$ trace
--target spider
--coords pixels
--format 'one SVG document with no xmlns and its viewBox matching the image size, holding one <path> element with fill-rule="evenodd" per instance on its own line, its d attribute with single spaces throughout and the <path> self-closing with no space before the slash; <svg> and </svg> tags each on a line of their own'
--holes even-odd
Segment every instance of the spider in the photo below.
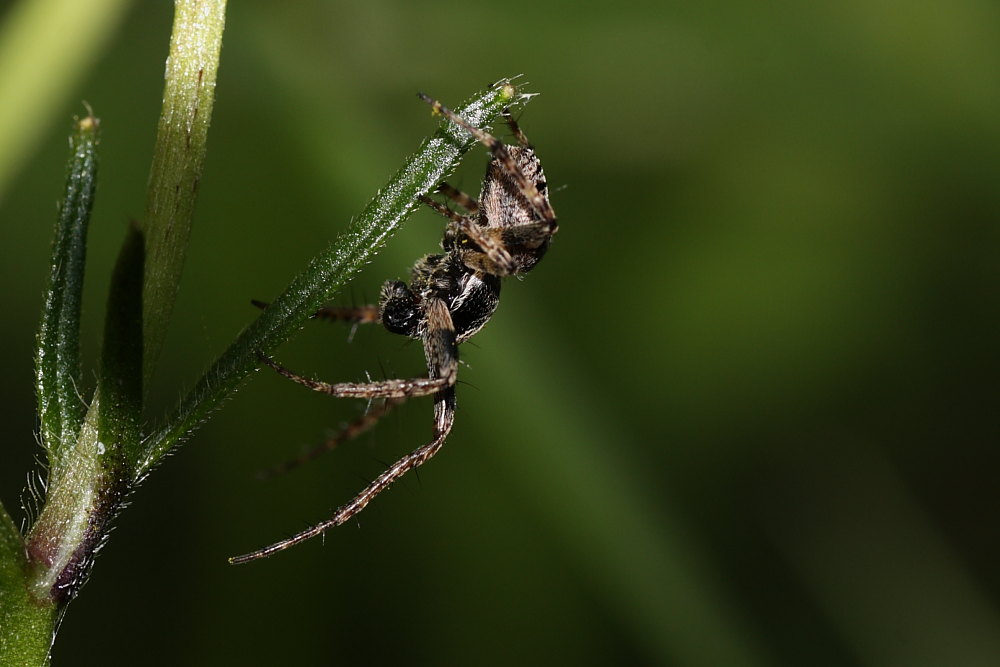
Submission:
<svg viewBox="0 0 1000 667">
<path fill-rule="evenodd" d="M 436 190 L 466 211 L 464 215 L 424 195 L 419 199 L 448 220 L 441 245 L 444 253 L 423 256 L 412 268 L 410 284 L 390 279 L 382 287 L 378 306 L 325 308 L 315 316 L 357 324 L 379 322 L 390 332 L 422 340 L 428 371 L 426 377 L 365 383 L 327 383 L 296 374 L 261 353 L 261 360 L 284 376 L 311 389 L 333 396 L 383 400 L 318 448 L 276 469 L 276 473 L 309 460 L 370 428 L 394 407 L 412 397 L 434 396 L 433 439 L 397 461 L 347 503 L 338 508 L 331 517 L 288 538 L 229 560 L 236 565 L 263 558 L 319 535 L 351 519 L 377 495 L 409 471 L 423 464 L 439 451 L 453 426 L 456 402 L 455 395 L 459 345 L 480 331 L 497 309 L 502 277 L 528 273 L 543 256 L 559 226 L 550 203 L 543 170 L 531 144 L 507 109 L 502 113 L 518 145 L 507 145 L 421 92 L 418 96 L 432 107 L 432 114 L 442 115 L 468 132 L 492 153 L 478 201 L 444 182 Z"/>
</svg>

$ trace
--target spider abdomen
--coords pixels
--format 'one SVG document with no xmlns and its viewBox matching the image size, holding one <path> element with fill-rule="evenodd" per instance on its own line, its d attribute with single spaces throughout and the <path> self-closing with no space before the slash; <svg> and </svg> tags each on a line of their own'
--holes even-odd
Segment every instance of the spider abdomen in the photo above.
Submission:
<svg viewBox="0 0 1000 667">
<path fill-rule="evenodd" d="M 486 227 L 511 227 L 530 224 L 538 221 L 538 214 L 527 199 L 515 177 L 504 166 L 500 160 L 494 159 L 489 163 L 482 187 L 479 214 L 479 224 Z M 525 147 L 508 146 L 506 149 L 526 180 L 535 185 L 540 194 L 547 199 L 547 186 L 540 162 L 531 148 Z"/>
</svg>

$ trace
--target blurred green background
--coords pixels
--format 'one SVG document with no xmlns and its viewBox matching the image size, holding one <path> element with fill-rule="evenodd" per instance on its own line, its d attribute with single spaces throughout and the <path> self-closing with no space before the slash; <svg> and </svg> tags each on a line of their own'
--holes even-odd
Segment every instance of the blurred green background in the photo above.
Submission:
<svg viewBox="0 0 1000 667">
<path fill-rule="evenodd" d="M 272 298 L 349 220 L 436 124 L 414 94 L 421 89 L 453 105 L 501 76 L 522 73 L 535 97 L 520 116 L 544 163 L 562 228 L 547 258 L 525 281 L 507 281 L 500 309 L 488 328 L 464 346 L 457 427 L 440 456 L 378 499 L 353 523 L 264 562 L 233 568 L 225 560 L 324 518 L 396 457 L 425 441 L 430 431 L 430 401 L 413 401 L 368 434 L 319 462 L 265 484 L 253 474 L 298 452 L 365 407 L 313 394 L 261 371 L 139 489 L 65 620 L 53 655 L 57 665 L 357 664 L 993 665 L 1000 661 L 1000 542 L 997 538 L 1000 186 L 1000 5 L 986 0 L 666 3 L 270 2 L 230 2 L 209 150 L 181 295 L 153 391 L 152 416 L 165 411 L 256 313 L 247 300 Z M 0 191 L 4 444 L 0 497 L 15 512 L 35 459 L 32 350 L 72 118 L 87 100 L 103 122 L 101 177 L 91 234 L 84 318 L 85 353 L 96 360 L 110 270 L 129 217 L 141 216 L 173 10 L 164 1 L 125 3 L 106 31 L 27 86 L 62 82 L 26 130 L 2 129 L 29 142 Z M 424 368 L 420 348 L 374 327 L 356 331 L 316 322 L 278 353 L 288 366 L 332 381 L 415 374 Z M 382 280 L 404 276 L 415 258 L 438 247 L 442 221 L 422 210 L 339 299 L 344 304 L 375 300 Z M 452 182 L 477 192 L 486 154 L 476 148 Z M 14 110 L 22 98 L 9 92 L 0 107 Z"/>
</svg>

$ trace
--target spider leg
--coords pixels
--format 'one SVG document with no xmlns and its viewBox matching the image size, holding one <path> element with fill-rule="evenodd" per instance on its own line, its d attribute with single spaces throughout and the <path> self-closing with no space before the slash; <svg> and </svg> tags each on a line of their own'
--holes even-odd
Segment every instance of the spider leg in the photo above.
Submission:
<svg viewBox="0 0 1000 667">
<path fill-rule="evenodd" d="M 500 161 L 505 169 L 513 178 L 536 214 L 540 218 L 550 222 L 554 225 L 556 218 L 550 204 L 539 191 L 534 183 L 527 179 L 505 146 L 500 140 L 488 133 L 472 125 L 436 100 L 422 93 L 417 95 L 432 107 L 433 112 L 441 114 L 470 133 L 490 150 L 494 157 Z M 517 132 L 523 137 L 518 127 Z"/>
<path fill-rule="evenodd" d="M 527 148 L 533 148 L 523 131 L 508 110 L 504 110 L 503 116 L 509 127 L 520 145 Z"/>
<path fill-rule="evenodd" d="M 427 330 L 424 339 L 424 345 L 429 377 L 425 380 L 446 382 L 435 393 L 433 439 L 397 461 L 350 501 L 336 510 L 333 516 L 291 537 L 245 555 L 229 558 L 232 564 L 241 564 L 269 556 L 323 533 L 329 529 L 340 525 L 365 508 L 372 499 L 409 471 L 423 464 L 437 453 L 452 429 L 455 411 L 455 393 L 454 386 L 458 360 L 455 331 L 447 306 L 440 299 L 430 298 L 426 306 Z M 405 397 L 389 396 L 401 402 Z M 369 386 L 377 386 L 384 383 L 377 383 Z"/>
<path fill-rule="evenodd" d="M 484 255 L 488 260 L 489 267 L 488 272 L 494 275 L 505 276 L 513 272 L 514 265 L 509 247 L 505 243 L 500 229 L 483 227 L 470 218 L 464 218 L 453 223 L 454 227 L 463 233 L 483 251 L 478 253 L 471 249 L 467 249 L 463 254 L 463 262 L 477 270 L 481 267 L 469 265 L 465 260 L 467 256 Z"/>
<path fill-rule="evenodd" d="M 431 395 L 454 383 L 454 372 L 450 376 L 433 378 L 392 379 L 370 383 L 339 383 L 333 384 L 299 375 L 261 353 L 257 355 L 260 360 L 288 379 L 321 393 L 340 398 L 407 398 Z"/>
<path fill-rule="evenodd" d="M 328 306 L 320 308 L 317 312 L 312 315 L 312 318 L 333 321 L 339 321 L 357 324 L 379 323 L 380 319 L 378 306 L 374 305 L 363 305 L 354 307 L 338 306 Z"/>
<path fill-rule="evenodd" d="M 355 307 L 330 306 L 321 308 L 310 317 L 314 319 L 322 319 L 332 321 L 341 321 L 356 324 L 376 323 L 380 321 L 378 307 L 374 305 L 363 305 Z M 253 298 L 250 303 L 261 309 L 267 308 L 271 304 Z"/>
<path fill-rule="evenodd" d="M 513 268 L 513 261 L 498 230 L 486 228 L 478 224 L 472 216 L 463 216 L 434 200 L 421 195 L 420 200 L 434 210 L 451 221 L 451 233 L 460 232 L 466 236 L 481 249 L 482 253 L 471 250 L 463 251 L 463 262 L 467 255 L 485 255 L 482 265 L 473 265 L 466 261 L 466 265 L 476 270 L 485 270 L 494 275 L 504 276 L 510 274 Z"/>
<path fill-rule="evenodd" d="M 465 234 L 479 247 L 481 251 L 466 247 L 458 248 L 463 264 L 468 268 L 501 277 L 524 272 L 525 268 L 514 263 L 513 255 L 523 256 L 538 252 L 539 248 L 553 236 L 548 222 L 529 223 L 499 228 L 483 227 L 465 217 L 453 222 L 452 227 Z"/>
<path fill-rule="evenodd" d="M 454 222 L 458 223 L 462 221 L 465 217 L 442 204 L 426 196 L 422 195 L 418 197 L 420 201 L 432 209 L 436 212 Z"/>
<path fill-rule="evenodd" d="M 529 256 L 537 252 L 552 236 L 552 232 L 547 221 L 500 228 L 487 228 L 473 223 L 469 225 L 456 225 L 464 232 L 481 248 L 483 252 L 478 252 L 472 249 L 461 249 L 461 257 L 463 264 L 472 269 L 498 276 L 505 276 L 526 271 L 523 265 L 515 265 L 513 256 Z"/>
<path fill-rule="evenodd" d="M 448 308 L 444 301 L 434 297 L 426 299 L 426 332 L 423 337 L 425 354 L 429 371 L 429 378 L 393 379 L 370 383 L 328 383 L 299 375 L 279 364 L 259 351 L 258 358 L 282 375 L 313 390 L 336 397 L 371 398 L 404 398 L 431 395 L 455 383 L 458 363 L 455 328 Z"/>
<path fill-rule="evenodd" d="M 405 398 L 391 398 L 385 399 L 372 409 L 346 425 L 334 435 L 326 439 L 323 443 L 308 450 L 296 457 L 288 460 L 258 474 L 258 478 L 263 480 L 275 477 L 317 458 L 323 454 L 336 448 L 341 444 L 358 436 L 370 429 L 396 406 L 404 402 Z"/>
<path fill-rule="evenodd" d="M 437 191 L 443 194 L 460 205 L 471 214 L 478 212 L 479 206 L 478 202 L 472 197 L 443 181 L 438 187 Z"/>
<path fill-rule="evenodd" d="M 229 562 L 233 564 L 243 564 L 266 557 L 324 533 L 328 529 L 341 525 L 366 507 L 371 500 L 410 470 L 421 465 L 434 456 L 441 447 L 450 432 L 454 421 L 455 403 L 454 387 L 449 386 L 435 396 L 434 425 L 434 435 L 432 440 L 399 460 L 377 478 L 349 502 L 338 508 L 331 517 L 293 536 L 247 554 L 230 558 Z"/>
</svg>

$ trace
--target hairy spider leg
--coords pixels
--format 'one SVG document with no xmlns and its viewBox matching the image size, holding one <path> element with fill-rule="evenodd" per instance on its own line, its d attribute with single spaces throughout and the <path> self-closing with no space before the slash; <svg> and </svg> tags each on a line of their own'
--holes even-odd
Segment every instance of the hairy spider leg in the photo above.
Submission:
<svg viewBox="0 0 1000 667">
<path fill-rule="evenodd" d="M 504 245 L 497 229 L 493 230 L 480 226 L 472 215 L 463 216 L 444 205 L 426 196 L 419 196 L 420 201 L 451 221 L 451 233 L 460 232 L 464 234 L 476 244 L 489 259 L 487 272 L 496 275 L 506 275 L 510 273 L 513 262 L 509 252 Z M 471 251 L 475 254 L 482 254 Z"/>
<path fill-rule="evenodd" d="M 405 402 L 406 398 L 388 398 L 380 401 L 372 406 L 362 415 L 344 426 L 335 434 L 327 438 L 324 442 L 307 450 L 295 458 L 289 459 L 257 474 L 258 479 L 266 480 L 285 473 L 317 458 L 323 454 L 336 448 L 343 443 L 357 437 L 370 429 L 389 413 L 395 406 Z"/>
<path fill-rule="evenodd" d="M 259 353 L 258 358 L 283 376 L 315 391 L 339 398 L 407 398 L 431 395 L 454 383 L 454 374 L 450 377 L 428 378 L 393 379 L 370 383 L 329 383 L 296 374 L 267 356 Z"/>
<path fill-rule="evenodd" d="M 336 434 L 328 438 L 322 443 L 304 452 L 295 458 L 287 460 L 257 474 L 258 479 L 269 479 L 284 473 L 316 458 L 346 441 L 353 439 L 371 428 L 395 406 L 406 399 L 384 399 L 375 407 L 368 410 L 362 415 L 346 425 Z M 329 306 L 321 308 L 310 317 L 314 319 L 352 323 L 351 338 L 357 325 L 380 322 L 378 305 L 363 305 L 354 307 Z M 261 309 L 265 309 L 271 304 L 251 298 L 251 304 Z"/>
<path fill-rule="evenodd" d="M 465 209 L 471 214 L 477 213 L 479 208 L 479 203 L 474 198 L 443 181 L 438 187 L 437 191 L 454 201 Z"/>
<path fill-rule="evenodd" d="M 533 148 L 530 142 L 521 128 L 508 109 L 503 112 L 502 114 L 508 126 L 521 146 L 527 148 Z"/>
<path fill-rule="evenodd" d="M 356 514 L 365 508 L 372 499 L 409 471 L 423 464 L 435 455 L 441 447 L 450 432 L 454 422 L 455 404 L 455 393 L 452 385 L 435 395 L 434 436 L 432 440 L 399 460 L 377 478 L 352 500 L 339 508 L 330 518 L 290 537 L 250 553 L 230 558 L 229 562 L 233 564 L 243 564 L 269 556 L 322 534 L 327 530 L 343 524 Z"/>
<path fill-rule="evenodd" d="M 380 322 L 378 305 L 363 305 L 352 307 L 330 306 L 322 307 L 313 314 L 310 318 L 332 321 L 339 321 L 360 324 L 376 323 Z M 258 308 L 265 309 L 269 306 L 269 302 L 251 299 L 251 303 Z"/>
<path fill-rule="evenodd" d="M 380 322 L 378 305 L 363 305 L 361 306 L 348 307 L 342 306 L 325 306 L 316 311 L 311 318 L 332 321 L 346 322 L 356 324 L 368 324 Z"/>
<path fill-rule="evenodd" d="M 441 203 L 425 195 L 420 195 L 418 198 L 421 202 L 429 207 L 441 215 L 456 223 L 460 223 L 470 216 L 464 216 Z"/>
<path fill-rule="evenodd" d="M 410 470 L 423 464 L 437 453 L 452 429 L 456 404 L 454 386 L 457 375 L 458 357 L 455 328 L 448 307 L 441 299 L 430 297 L 426 306 L 427 332 L 423 338 L 429 377 L 406 380 L 391 380 L 377 383 L 361 384 L 347 383 L 329 384 L 296 375 L 259 353 L 260 359 L 285 376 L 315 390 L 335 396 L 394 399 L 397 404 L 412 396 L 435 394 L 433 439 L 402 458 L 385 471 L 349 502 L 341 507 L 328 519 L 291 537 L 245 555 L 229 558 L 232 564 L 241 564 L 263 558 L 319 535 L 329 529 L 340 525 L 365 508 L 371 500 Z"/>
<path fill-rule="evenodd" d="M 370 383 L 328 383 L 296 374 L 258 351 L 258 358 L 285 377 L 316 391 L 336 397 L 371 398 L 405 398 L 430 395 L 454 384 L 457 374 L 458 358 L 455 329 L 447 305 L 441 299 L 429 298 L 427 306 L 427 333 L 423 340 L 430 378 L 393 379 Z"/>
</svg>

